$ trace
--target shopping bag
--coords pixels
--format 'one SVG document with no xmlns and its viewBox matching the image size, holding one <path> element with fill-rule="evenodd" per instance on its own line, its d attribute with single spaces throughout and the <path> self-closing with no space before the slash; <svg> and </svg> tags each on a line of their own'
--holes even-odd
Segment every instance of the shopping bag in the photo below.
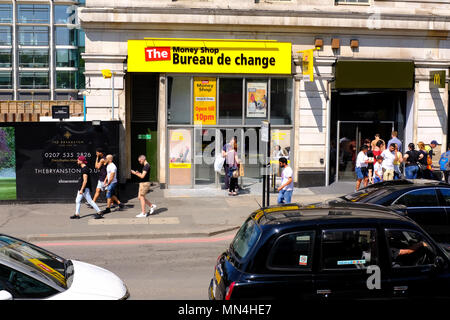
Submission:
<svg viewBox="0 0 450 320">
<path fill-rule="evenodd" d="M 239 164 L 239 176 L 244 176 L 244 166 L 243 164 Z"/>
<path fill-rule="evenodd" d="M 217 156 L 215 159 L 214 166 L 214 170 L 219 173 L 221 173 L 222 169 L 224 164 L 225 158 L 221 156 Z"/>
</svg>

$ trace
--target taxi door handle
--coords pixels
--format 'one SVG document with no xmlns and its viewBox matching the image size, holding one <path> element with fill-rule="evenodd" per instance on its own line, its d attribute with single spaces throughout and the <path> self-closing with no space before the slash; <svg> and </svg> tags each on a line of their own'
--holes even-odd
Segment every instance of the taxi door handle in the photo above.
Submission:
<svg viewBox="0 0 450 320">
<path fill-rule="evenodd" d="M 394 288 L 394 292 L 403 292 L 403 293 L 407 291 L 408 290 L 408 286 L 395 286 Z"/>
<path fill-rule="evenodd" d="M 325 297 L 326 298 L 330 295 L 332 291 L 328 289 L 319 289 L 321 290 L 317 290 L 316 293 L 319 295 L 321 295 Z"/>
</svg>

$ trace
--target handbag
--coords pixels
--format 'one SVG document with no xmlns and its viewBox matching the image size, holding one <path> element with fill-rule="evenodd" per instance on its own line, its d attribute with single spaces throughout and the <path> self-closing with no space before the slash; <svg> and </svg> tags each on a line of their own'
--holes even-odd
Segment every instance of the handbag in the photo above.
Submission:
<svg viewBox="0 0 450 320">
<path fill-rule="evenodd" d="M 243 164 L 239 164 L 239 176 L 244 176 L 244 168 Z"/>
</svg>

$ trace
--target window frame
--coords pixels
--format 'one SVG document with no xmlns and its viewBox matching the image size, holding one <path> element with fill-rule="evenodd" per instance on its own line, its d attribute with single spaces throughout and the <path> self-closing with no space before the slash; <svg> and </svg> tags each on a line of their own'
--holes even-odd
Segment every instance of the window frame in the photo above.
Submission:
<svg viewBox="0 0 450 320">
<path fill-rule="evenodd" d="M 279 235 L 275 241 L 270 249 L 270 251 L 266 260 L 266 269 L 273 271 L 285 271 L 302 272 L 300 273 L 308 272 L 312 272 L 315 254 L 314 252 L 315 250 L 316 239 L 317 233 L 315 229 L 309 229 L 307 230 L 299 230 L 286 233 Z M 312 233 L 311 240 L 310 249 L 310 254 L 307 259 L 310 259 L 309 267 L 298 266 L 294 267 L 285 267 L 275 266 L 272 264 L 274 255 L 276 250 L 279 243 L 284 237 L 288 236 L 307 232 Z"/>
<path fill-rule="evenodd" d="M 375 236 L 374 234 L 376 245 L 376 249 L 375 247 L 377 265 L 380 265 L 380 249 L 379 233 L 376 227 L 374 226 L 372 227 L 364 227 L 358 228 L 360 227 L 338 228 L 322 228 L 320 234 L 320 243 L 319 241 L 320 247 L 319 263 L 318 273 L 333 272 L 343 272 L 341 271 L 350 272 L 366 272 L 367 267 L 357 268 L 353 269 L 345 268 L 325 268 L 324 265 L 323 239 L 323 235 L 325 231 L 341 232 L 350 231 L 375 231 Z M 373 265 L 372 261 L 370 265 Z"/>
<path fill-rule="evenodd" d="M 392 202 L 392 205 L 396 205 L 398 201 L 407 195 L 411 193 L 420 191 L 425 190 L 433 190 L 435 193 L 436 200 L 437 202 L 437 206 L 413 206 L 415 207 L 409 206 L 405 206 L 410 209 L 430 208 L 437 208 L 442 207 L 441 201 L 440 201 L 438 193 L 435 186 L 430 188 L 423 188 L 411 190 L 401 195 Z"/>
<path fill-rule="evenodd" d="M 429 238 L 423 233 L 418 230 L 416 230 L 408 228 L 393 228 L 385 227 L 383 231 L 384 231 L 384 236 L 386 243 L 386 247 L 388 259 L 389 267 L 391 271 L 393 270 L 412 269 L 417 268 L 421 268 L 433 266 L 433 264 L 428 264 L 416 266 L 403 266 L 395 267 L 395 269 L 392 265 L 392 259 L 391 248 L 388 237 L 388 232 L 391 231 L 402 231 L 418 233 L 420 235 L 422 235 L 423 240 L 426 240 L 427 244 L 429 244 L 433 250 L 435 255 L 435 256 L 439 256 L 439 252 L 430 238 Z"/>
<path fill-rule="evenodd" d="M 0 23 L 12 24 L 14 22 L 13 19 L 13 4 L 9 3 L 0 3 L 0 6 L 4 6 L 5 9 L 8 5 L 10 9 L 10 17 L 9 21 L 4 21 L 0 19 Z M 1 12 L 7 12 L 7 10 L 1 10 Z"/>
<path fill-rule="evenodd" d="M 48 47 L 50 44 L 50 37 L 49 33 L 50 27 L 45 25 L 19 25 L 17 31 L 18 38 L 17 39 L 19 47 L 22 46 L 22 47 L 26 46 L 31 47 Z M 32 41 L 28 42 L 21 43 L 21 36 L 23 33 L 28 34 L 32 34 L 33 36 Z M 37 41 L 38 40 L 36 36 L 36 35 L 40 35 L 38 34 L 46 34 L 46 43 L 42 43 Z M 27 31 L 26 29 L 31 29 Z M 46 31 L 43 30 L 46 29 Z"/>
</svg>

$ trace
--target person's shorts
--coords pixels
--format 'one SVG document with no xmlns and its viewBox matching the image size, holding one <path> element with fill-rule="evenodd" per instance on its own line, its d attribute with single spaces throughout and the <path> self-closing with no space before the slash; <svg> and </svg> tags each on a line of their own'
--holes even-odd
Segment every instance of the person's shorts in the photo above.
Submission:
<svg viewBox="0 0 450 320">
<path fill-rule="evenodd" d="M 100 180 L 99 179 L 97 185 L 96 189 L 100 189 L 101 191 L 105 191 L 106 189 L 104 185 L 104 181 Z"/>
<path fill-rule="evenodd" d="M 112 198 L 113 195 L 115 195 L 115 191 L 117 184 L 118 183 L 114 183 L 110 184 L 106 189 L 107 191 L 106 198 L 108 199 Z"/>
<path fill-rule="evenodd" d="M 356 171 L 357 179 L 365 179 L 363 178 L 368 177 L 368 169 L 366 167 L 362 167 L 360 168 L 356 167 L 355 170 Z"/>
<path fill-rule="evenodd" d="M 139 184 L 139 189 L 138 196 L 145 196 L 150 190 L 150 182 L 142 182 L 140 183 Z"/>
</svg>

